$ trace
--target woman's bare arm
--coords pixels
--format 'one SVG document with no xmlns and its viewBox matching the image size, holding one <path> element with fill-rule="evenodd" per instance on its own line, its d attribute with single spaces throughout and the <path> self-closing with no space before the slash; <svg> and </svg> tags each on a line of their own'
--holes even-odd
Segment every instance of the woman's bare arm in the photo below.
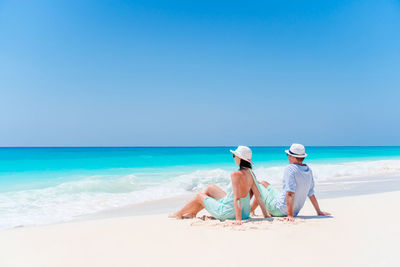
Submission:
<svg viewBox="0 0 400 267">
<path fill-rule="evenodd" d="M 255 184 L 253 180 L 252 186 L 251 188 L 253 192 L 255 197 L 255 201 L 257 202 L 261 209 L 264 217 L 265 218 L 271 217 L 271 216 L 267 210 L 265 206 L 265 204 L 261 197 L 261 195 L 256 184 Z"/>
<path fill-rule="evenodd" d="M 240 177 L 240 174 L 236 173 L 232 173 L 231 177 L 232 183 L 233 192 L 234 196 L 234 204 L 236 220 L 236 224 L 241 224 L 241 219 L 242 215 L 241 212 L 242 206 L 241 208 L 240 185 L 239 181 Z"/>
</svg>

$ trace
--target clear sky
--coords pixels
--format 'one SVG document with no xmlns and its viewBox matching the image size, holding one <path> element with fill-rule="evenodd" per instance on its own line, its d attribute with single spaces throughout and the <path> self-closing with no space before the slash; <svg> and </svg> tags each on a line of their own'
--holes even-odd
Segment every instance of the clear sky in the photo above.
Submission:
<svg viewBox="0 0 400 267">
<path fill-rule="evenodd" d="M 287 145 L 293 142 L 299 142 L 309 145 L 400 145 L 400 1 L 358 1 L 155 1 L 151 0 L 135 1 L 8 1 L 0 0 L 0 146 L 94 146 L 243 145 Z"/>
</svg>

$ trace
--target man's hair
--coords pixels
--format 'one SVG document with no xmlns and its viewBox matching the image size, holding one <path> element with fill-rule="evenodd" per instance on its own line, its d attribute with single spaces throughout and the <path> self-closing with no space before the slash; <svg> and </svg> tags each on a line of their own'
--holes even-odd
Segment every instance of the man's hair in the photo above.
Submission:
<svg viewBox="0 0 400 267">
<path fill-rule="evenodd" d="M 295 157 L 298 164 L 302 164 L 305 158 L 301 158 Z"/>
</svg>

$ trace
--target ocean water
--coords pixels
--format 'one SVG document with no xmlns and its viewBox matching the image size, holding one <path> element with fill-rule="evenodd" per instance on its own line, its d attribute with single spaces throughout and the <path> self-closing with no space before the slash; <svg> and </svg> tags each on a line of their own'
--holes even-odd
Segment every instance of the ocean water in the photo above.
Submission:
<svg viewBox="0 0 400 267">
<path fill-rule="evenodd" d="M 121 207 L 131 204 L 173 197 L 201 191 L 208 185 L 214 183 L 225 189 L 230 182 L 229 174 L 236 169 L 229 149 L 234 147 L 138 147 L 116 148 L 81 148 L 0 148 L 0 229 L 4 229 L 22 226 L 39 225 L 72 220 L 78 216 L 94 213 L 99 211 Z M 308 156 L 306 161 L 313 169 L 316 183 L 329 180 L 356 176 L 373 175 L 400 174 L 400 147 L 307 147 Z M 255 173 L 260 180 L 267 180 L 279 186 L 287 158 L 284 152 L 287 147 L 252 147 Z"/>
</svg>

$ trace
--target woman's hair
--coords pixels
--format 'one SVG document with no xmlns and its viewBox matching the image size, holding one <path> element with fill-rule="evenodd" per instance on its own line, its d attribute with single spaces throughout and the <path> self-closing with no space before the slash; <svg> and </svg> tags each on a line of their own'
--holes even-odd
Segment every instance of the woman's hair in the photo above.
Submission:
<svg viewBox="0 0 400 267">
<path fill-rule="evenodd" d="M 245 168 L 250 168 L 251 170 L 252 166 L 251 163 L 245 160 L 241 159 L 240 160 L 240 165 L 239 165 L 241 170 Z"/>
</svg>

